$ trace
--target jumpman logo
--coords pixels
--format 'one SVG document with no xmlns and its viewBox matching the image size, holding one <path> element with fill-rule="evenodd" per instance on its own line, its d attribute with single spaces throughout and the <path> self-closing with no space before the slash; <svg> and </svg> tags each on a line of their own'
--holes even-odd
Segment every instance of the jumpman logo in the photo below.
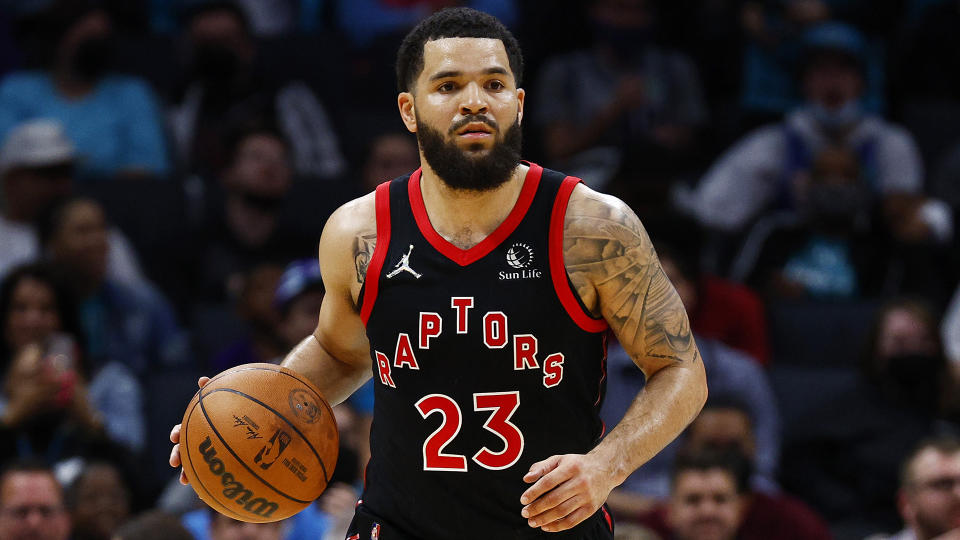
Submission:
<svg viewBox="0 0 960 540">
<path fill-rule="evenodd" d="M 409 259 L 414 245 L 409 245 L 408 252 L 402 256 L 401 260 L 396 264 L 395 269 L 390 272 L 386 275 L 387 278 L 391 278 L 403 271 L 409 272 L 411 274 L 417 279 L 421 278 L 421 274 L 413 270 L 409 265 Z"/>
</svg>

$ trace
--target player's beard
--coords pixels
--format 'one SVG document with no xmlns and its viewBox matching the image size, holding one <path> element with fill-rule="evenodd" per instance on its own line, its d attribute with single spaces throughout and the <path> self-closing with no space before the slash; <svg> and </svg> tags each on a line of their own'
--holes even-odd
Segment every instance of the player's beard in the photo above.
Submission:
<svg viewBox="0 0 960 540">
<path fill-rule="evenodd" d="M 519 122 L 515 121 L 504 132 L 502 140 L 497 140 L 487 155 L 475 157 L 471 157 L 452 140 L 445 139 L 439 130 L 433 129 L 418 119 L 417 139 L 426 161 L 443 182 L 453 189 L 483 192 L 497 188 L 509 180 L 520 159 L 522 136 Z M 470 116 L 456 123 L 448 132 L 451 138 L 456 136 L 455 131 L 471 122 L 483 122 L 490 125 L 492 121 L 484 117 Z"/>
</svg>

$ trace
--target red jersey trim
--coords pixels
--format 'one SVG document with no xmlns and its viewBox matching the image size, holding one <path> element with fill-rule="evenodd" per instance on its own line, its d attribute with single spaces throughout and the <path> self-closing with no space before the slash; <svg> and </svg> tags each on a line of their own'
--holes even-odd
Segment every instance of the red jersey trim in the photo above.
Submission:
<svg viewBox="0 0 960 540">
<path fill-rule="evenodd" d="M 365 276 L 365 291 L 360 315 L 364 326 L 366 326 L 374 305 L 378 292 L 379 278 L 389 247 L 391 227 L 389 190 L 391 182 L 384 182 L 377 186 L 375 196 L 376 225 L 377 239 L 373 255 Z"/>
<path fill-rule="evenodd" d="M 608 327 L 606 320 L 595 318 L 582 307 L 570 285 L 563 258 L 563 228 L 567 206 L 573 190 L 580 181 L 579 178 L 567 176 L 563 181 L 559 190 L 552 210 L 549 234 L 549 252 L 550 272 L 557 295 L 568 314 L 579 327 L 585 331 L 595 333 L 605 331 Z"/>
<path fill-rule="evenodd" d="M 496 229 L 481 242 L 467 250 L 462 249 L 452 244 L 435 231 L 428 217 L 420 188 L 421 168 L 412 174 L 408 183 L 409 197 L 414 218 L 421 233 L 434 248 L 446 257 L 461 266 L 467 266 L 489 254 L 513 232 L 519 225 L 533 201 L 538 187 L 543 169 L 538 165 L 530 163 L 519 197 L 509 215 Z"/>
</svg>

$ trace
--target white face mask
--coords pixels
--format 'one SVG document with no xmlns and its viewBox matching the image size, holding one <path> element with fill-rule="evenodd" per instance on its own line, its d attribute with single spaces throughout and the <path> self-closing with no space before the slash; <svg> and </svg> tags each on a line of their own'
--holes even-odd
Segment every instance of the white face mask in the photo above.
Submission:
<svg viewBox="0 0 960 540">
<path fill-rule="evenodd" d="M 828 109 L 821 104 L 816 102 L 808 104 L 808 109 L 818 124 L 825 129 L 829 131 L 835 131 L 848 128 L 859 122 L 863 116 L 863 110 L 859 100 L 853 99 L 835 109 Z"/>
</svg>

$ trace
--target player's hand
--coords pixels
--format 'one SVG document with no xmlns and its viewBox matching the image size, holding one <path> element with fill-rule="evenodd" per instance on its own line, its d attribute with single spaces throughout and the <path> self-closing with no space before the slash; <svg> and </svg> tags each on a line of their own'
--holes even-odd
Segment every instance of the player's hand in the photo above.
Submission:
<svg viewBox="0 0 960 540">
<path fill-rule="evenodd" d="M 176 424 L 172 429 L 170 435 L 170 440 L 174 445 L 171 451 L 169 462 L 170 466 L 176 468 L 181 466 L 179 447 L 181 424 Z M 198 379 L 198 387 L 202 388 L 209 382 L 210 378 L 205 376 Z M 186 476 L 181 468 L 179 479 L 180 483 L 184 485 L 189 484 Z"/>
<path fill-rule="evenodd" d="M 534 464 L 523 478 L 525 482 L 534 484 L 521 495 L 521 503 L 525 505 L 521 512 L 531 526 L 549 532 L 568 530 L 593 515 L 604 502 L 615 485 L 611 464 L 602 462 L 594 455 L 568 454 L 551 457 Z"/>
</svg>

